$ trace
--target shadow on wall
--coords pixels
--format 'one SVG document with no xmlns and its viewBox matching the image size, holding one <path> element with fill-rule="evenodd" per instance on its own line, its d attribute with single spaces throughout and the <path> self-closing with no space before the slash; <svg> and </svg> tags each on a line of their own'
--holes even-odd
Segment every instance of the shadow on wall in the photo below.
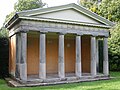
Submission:
<svg viewBox="0 0 120 90">
<path fill-rule="evenodd" d="M 7 38 L 0 38 L 0 78 L 8 77 L 9 75 L 8 71 L 9 69 L 8 70 L 9 60 L 9 39 Z"/>
<path fill-rule="evenodd" d="M 101 74 L 103 71 L 103 40 L 99 40 L 98 44 L 99 42 L 99 70 L 98 70 Z"/>
</svg>

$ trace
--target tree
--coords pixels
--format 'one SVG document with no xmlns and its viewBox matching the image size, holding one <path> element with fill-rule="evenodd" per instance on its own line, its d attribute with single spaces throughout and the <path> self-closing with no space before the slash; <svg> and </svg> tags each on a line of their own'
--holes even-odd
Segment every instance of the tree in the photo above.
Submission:
<svg viewBox="0 0 120 90">
<path fill-rule="evenodd" d="M 120 22 L 110 31 L 112 32 L 110 32 L 112 36 L 109 38 L 109 46 L 110 52 L 112 52 L 114 54 L 120 55 Z"/>
<path fill-rule="evenodd" d="M 15 11 L 19 11 L 28 10 L 32 9 L 41 8 L 47 4 L 44 3 L 40 0 L 19 0 L 17 1 L 19 2 L 15 3 L 14 8 Z"/>
<path fill-rule="evenodd" d="M 99 9 L 98 14 L 112 21 L 116 22 L 120 21 L 120 0 L 103 0 L 100 5 L 98 9 L 98 11 Z"/>
<path fill-rule="evenodd" d="M 9 32 L 3 25 L 0 30 L 0 38 L 2 38 L 7 37 L 8 39 L 8 34 Z M 10 19 L 15 13 L 16 12 L 12 12 L 8 15 L 7 15 L 3 24 L 4 26 L 6 22 L 7 23 Z"/>
<path fill-rule="evenodd" d="M 0 38 L 8 37 L 8 30 L 6 28 L 2 27 L 0 30 Z"/>
<path fill-rule="evenodd" d="M 7 23 L 12 17 L 15 13 L 14 11 L 12 12 L 6 16 L 5 20 L 3 24 Z"/>
<path fill-rule="evenodd" d="M 98 14 L 114 22 L 116 22 L 116 26 L 110 30 L 111 36 L 108 41 L 109 51 L 109 56 L 110 66 L 110 70 L 113 70 L 120 71 L 120 0 L 103 0 L 100 5 L 97 12 Z"/>
<path fill-rule="evenodd" d="M 80 0 L 80 5 L 81 5 L 86 8 L 92 11 L 97 13 L 98 8 L 99 4 L 101 1 L 102 0 Z"/>
<path fill-rule="evenodd" d="M 111 21 L 116 22 L 120 21 L 120 0 L 80 0 L 80 4 L 85 7 L 94 12 L 102 16 Z"/>
<path fill-rule="evenodd" d="M 110 66 L 110 70 L 113 70 L 120 71 L 120 23 L 119 21 L 117 25 L 116 23 L 116 26 L 112 29 L 111 30 L 111 36 L 108 40 L 109 52 L 109 56 Z"/>
</svg>

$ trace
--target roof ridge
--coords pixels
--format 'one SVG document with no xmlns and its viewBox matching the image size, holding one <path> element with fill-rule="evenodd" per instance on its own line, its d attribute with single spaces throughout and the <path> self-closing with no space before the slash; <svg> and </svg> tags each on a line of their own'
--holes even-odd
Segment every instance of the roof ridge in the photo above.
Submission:
<svg viewBox="0 0 120 90">
<path fill-rule="evenodd" d="M 29 10 L 25 10 L 18 12 L 15 13 L 19 14 L 20 13 L 24 13 L 29 11 L 33 11 L 45 9 L 51 8 L 60 7 L 68 5 L 72 5 L 76 3 L 70 3 L 68 4 L 60 5 L 48 7 L 42 8 L 38 8 Z"/>
</svg>

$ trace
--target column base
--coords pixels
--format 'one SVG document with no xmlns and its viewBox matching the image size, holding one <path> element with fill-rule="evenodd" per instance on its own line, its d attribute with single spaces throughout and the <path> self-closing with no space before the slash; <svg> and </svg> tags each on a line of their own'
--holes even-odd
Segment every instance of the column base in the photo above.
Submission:
<svg viewBox="0 0 120 90">
<path fill-rule="evenodd" d="M 109 74 L 108 65 L 108 61 L 103 61 L 103 72 L 105 76 L 108 76 Z"/>
<path fill-rule="evenodd" d="M 65 77 L 64 64 L 65 63 L 59 63 L 59 72 L 58 70 L 59 74 L 59 77 L 64 79 Z"/>
<path fill-rule="evenodd" d="M 19 65 L 20 64 L 16 63 L 16 68 L 15 73 L 15 77 L 18 78 L 20 77 L 20 70 Z"/>
<path fill-rule="evenodd" d="M 40 63 L 40 67 L 39 76 L 40 79 L 46 79 L 46 64 L 44 63 Z"/>
<path fill-rule="evenodd" d="M 77 77 L 81 77 L 82 76 L 81 69 L 81 63 L 76 63 L 76 75 Z"/>
<path fill-rule="evenodd" d="M 27 81 L 27 68 L 26 70 L 27 66 L 26 68 L 26 63 L 22 63 L 24 64 L 20 64 L 20 79 L 24 81 Z"/>
</svg>

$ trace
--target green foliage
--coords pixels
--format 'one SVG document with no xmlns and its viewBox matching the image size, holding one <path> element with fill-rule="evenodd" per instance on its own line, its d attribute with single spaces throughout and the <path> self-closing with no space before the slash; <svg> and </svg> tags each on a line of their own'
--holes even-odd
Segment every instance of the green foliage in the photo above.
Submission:
<svg viewBox="0 0 120 90">
<path fill-rule="evenodd" d="M 102 0 L 102 1 L 98 9 L 98 12 L 97 13 L 102 16 L 112 21 L 118 22 L 119 20 L 120 22 L 120 0 Z"/>
<path fill-rule="evenodd" d="M 99 4 L 99 2 L 102 0 L 80 0 L 80 5 L 81 5 L 86 8 L 92 11 L 97 13 L 98 8 Z"/>
<path fill-rule="evenodd" d="M 111 30 L 111 37 L 109 39 L 109 47 L 110 53 L 111 51 L 113 55 L 114 54 L 120 55 L 120 23 L 118 23 L 115 27 L 115 28 Z"/>
<path fill-rule="evenodd" d="M 6 16 L 4 23 L 4 24 L 8 22 L 13 16 L 15 13 L 14 11 L 12 12 Z"/>
<path fill-rule="evenodd" d="M 97 13 L 102 16 L 112 21 L 117 22 L 118 22 L 116 26 L 113 28 L 112 28 L 110 32 L 111 32 L 111 37 L 110 37 L 108 42 L 109 46 L 109 56 L 110 66 L 110 70 L 113 70 L 120 71 L 120 0 L 103 0 L 98 8 L 98 9 Z"/>
<path fill-rule="evenodd" d="M 37 8 L 41 8 L 46 5 L 44 2 L 43 4 L 41 0 L 19 0 L 17 1 L 19 2 L 15 3 L 14 8 L 15 11 L 20 11 L 33 9 Z"/>
<path fill-rule="evenodd" d="M 80 0 L 80 4 L 85 7 L 94 12 L 102 16 L 111 21 L 117 22 L 120 21 L 120 0 Z"/>
<path fill-rule="evenodd" d="M 0 38 L 7 37 L 8 37 L 8 30 L 6 28 L 2 27 L 0 31 Z"/>
<path fill-rule="evenodd" d="M 108 41 L 109 47 L 109 54 L 110 64 L 110 68 L 111 70 L 115 70 L 120 71 L 120 23 L 119 23 L 112 29 L 111 30 L 111 36 Z"/>
</svg>

